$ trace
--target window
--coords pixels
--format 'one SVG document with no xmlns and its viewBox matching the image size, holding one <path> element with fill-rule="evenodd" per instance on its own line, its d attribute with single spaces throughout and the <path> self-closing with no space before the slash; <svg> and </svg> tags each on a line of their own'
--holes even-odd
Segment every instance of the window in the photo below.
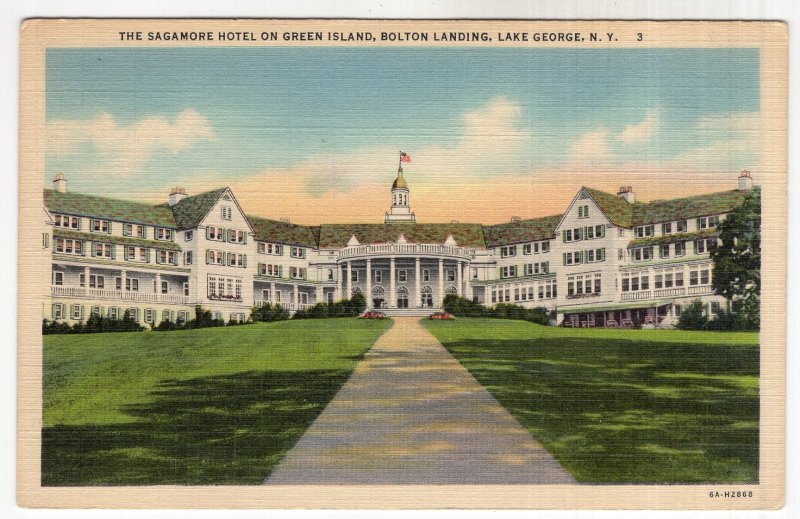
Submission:
<svg viewBox="0 0 800 519">
<path fill-rule="evenodd" d="M 301 258 L 299 259 L 305 258 L 305 249 L 301 247 L 292 247 L 290 251 L 290 256 L 294 258 Z"/>
<path fill-rule="evenodd" d="M 662 223 L 662 234 L 671 234 L 672 232 L 672 222 L 668 222 L 666 223 Z"/>
<path fill-rule="evenodd" d="M 684 285 L 684 273 L 681 271 L 679 271 L 675 273 L 675 286 L 678 287 L 683 287 Z"/>
<path fill-rule="evenodd" d="M 709 273 L 711 272 L 707 269 L 704 269 L 700 270 L 700 284 L 702 285 L 706 285 L 710 283 L 710 278 Z"/>
<path fill-rule="evenodd" d="M 667 288 L 672 288 L 674 284 L 674 275 L 672 272 L 668 272 L 664 274 L 664 287 Z"/>
<path fill-rule="evenodd" d="M 149 324 L 152 324 L 154 321 L 154 315 L 155 313 L 153 309 L 145 309 L 144 314 L 144 321 Z"/>
<path fill-rule="evenodd" d="M 517 247 L 515 246 L 509 246 L 505 247 L 501 247 L 501 258 L 510 257 L 516 256 L 517 252 Z"/>
<path fill-rule="evenodd" d="M 206 238 L 211 241 L 224 241 L 224 229 L 219 227 L 208 226 L 206 229 Z"/>
<path fill-rule="evenodd" d="M 698 285 L 699 280 L 698 271 L 696 270 L 692 270 L 690 271 L 689 282 L 690 286 L 694 286 Z"/>
<path fill-rule="evenodd" d="M 447 269 L 449 270 L 446 270 L 446 281 L 450 282 L 454 282 L 456 279 L 456 271 L 451 269 Z M 516 267 L 513 268 L 516 270 Z"/>
<path fill-rule="evenodd" d="M 524 244 L 523 247 L 523 254 L 526 255 L 530 255 L 532 252 L 532 245 L 530 244 Z"/>
<path fill-rule="evenodd" d="M 247 234 L 245 231 L 231 229 L 227 230 L 228 236 L 227 242 L 234 243 L 243 244 L 247 242 L 246 238 Z"/>
<path fill-rule="evenodd" d="M 654 288 L 657 289 L 661 289 L 663 286 L 663 275 L 661 274 L 655 274 L 654 279 Z"/>
<path fill-rule="evenodd" d="M 630 280 L 627 276 L 622 278 L 621 287 L 621 291 L 624 292 L 628 292 L 630 289 Z"/>
<path fill-rule="evenodd" d="M 113 258 L 115 246 L 110 244 L 100 243 L 95 242 L 93 246 L 92 252 L 92 256 L 96 257 L 105 258 Z"/>
<path fill-rule="evenodd" d="M 533 275 L 534 271 L 534 264 L 530 263 L 524 265 L 524 275 L 526 276 Z"/>
<path fill-rule="evenodd" d="M 407 280 L 407 271 L 405 270 L 397 270 L 397 281 L 402 282 L 406 282 Z"/>
<path fill-rule="evenodd" d="M 133 291 L 135 292 L 139 290 L 139 280 L 136 278 L 126 278 L 126 288 L 125 286 L 126 291 Z"/>
<path fill-rule="evenodd" d="M 541 243 L 541 251 L 542 253 L 546 253 L 549 252 L 550 248 L 549 241 L 545 241 Z"/>
<path fill-rule="evenodd" d="M 66 310 L 64 304 L 57 303 L 53 305 L 52 315 L 54 320 L 64 319 Z"/>
<path fill-rule="evenodd" d="M 184 253 L 184 265 L 192 265 L 193 261 L 193 255 L 192 251 L 188 251 Z"/>
<path fill-rule="evenodd" d="M 169 285 L 167 281 L 161 281 L 160 293 L 163 294 L 168 294 L 169 292 Z"/>
<path fill-rule="evenodd" d="M 290 277 L 293 279 L 305 279 L 306 268 L 293 267 L 290 267 Z"/>
<path fill-rule="evenodd" d="M 123 235 L 128 236 L 134 236 L 142 238 L 146 237 L 145 236 L 145 226 L 127 223 L 123 225 Z"/>
<path fill-rule="evenodd" d="M 119 318 L 119 308 L 117 307 L 110 307 L 108 311 L 109 319 L 110 317 L 113 321 Z"/>
<path fill-rule="evenodd" d="M 241 268 L 246 268 L 246 255 L 237 253 L 228 253 L 228 261 L 227 265 L 229 266 Z"/>
<path fill-rule="evenodd" d="M 220 265 L 224 265 L 224 254 L 222 251 L 214 250 L 207 250 L 207 264 Z"/>
<path fill-rule="evenodd" d="M 278 265 L 258 263 L 258 273 L 265 276 L 280 277 L 282 274 L 282 268 Z"/>
<path fill-rule="evenodd" d="M 173 237 L 173 231 L 169 229 L 159 228 L 154 228 L 154 238 L 157 240 L 168 241 L 172 241 Z"/>
<path fill-rule="evenodd" d="M 564 231 L 563 232 L 563 241 L 566 242 L 573 242 L 572 231 L 573 230 L 569 229 Z"/>
<path fill-rule="evenodd" d="M 74 320 L 80 320 L 82 316 L 82 306 L 80 305 L 72 305 L 71 310 L 71 318 Z"/>
<path fill-rule="evenodd" d="M 275 255 L 282 255 L 283 253 L 282 246 L 277 244 L 267 243 L 258 243 L 258 251 L 259 253 Z"/>
<path fill-rule="evenodd" d="M 642 275 L 640 279 L 641 286 L 641 290 L 648 290 L 649 288 L 649 276 L 647 275 Z"/>
<path fill-rule="evenodd" d="M 472 267 L 471 270 L 471 278 L 474 279 L 478 279 L 478 269 L 474 267 Z"/>
<path fill-rule="evenodd" d="M 670 257 L 670 244 L 662 244 L 660 247 L 660 256 L 663 260 Z"/>
<path fill-rule="evenodd" d="M 379 283 L 383 282 L 382 281 L 382 271 L 380 270 L 374 270 L 373 273 L 374 282 Z"/>
<path fill-rule="evenodd" d="M 636 238 L 652 237 L 654 233 L 654 225 L 646 225 L 644 226 L 639 226 L 634 228 L 634 234 Z"/>
<path fill-rule="evenodd" d="M 601 293 L 601 278 L 598 276 L 596 276 L 594 282 L 594 293 L 598 294 Z"/>
<path fill-rule="evenodd" d="M 193 240 L 193 231 L 189 230 L 191 231 L 186 231 L 184 234 L 184 239 L 187 243 L 188 242 Z"/>
<path fill-rule="evenodd" d="M 688 227 L 687 224 L 687 220 L 683 219 L 685 220 L 678 220 L 676 224 L 676 228 L 677 232 L 686 232 Z"/>
<path fill-rule="evenodd" d="M 589 207 L 588 205 L 578 206 L 578 218 L 588 218 L 589 216 Z"/>
<path fill-rule="evenodd" d="M 715 240 L 711 238 L 695 240 L 695 254 L 702 254 L 710 252 L 711 247 Z"/>
<path fill-rule="evenodd" d="M 713 300 L 710 304 L 710 312 L 715 315 L 719 314 L 721 310 L 721 306 L 719 302 Z"/>
<path fill-rule="evenodd" d="M 92 232 L 96 232 L 109 233 L 111 232 L 111 223 L 106 220 L 101 220 L 91 219 L 91 228 Z"/>
<path fill-rule="evenodd" d="M 92 288 L 104 289 L 104 275 L 95 275 L 93 274 L 89 276 L 89 287 Z"/>
<path fill-rule="evenodd" d="M 158 249 L 156 259 L 157 257 L 157 263 L 162 264 L 168 264 L 177 265 L 177 253 L 173 251 L 159 250 Z"/>
<path fill-rule="evenodd" d="M 686 253 L 686 243 L 685 241 L 675 242 L 675 256 L 677 257 L 684 256 Z"/>
<path fill-rule="evenodd" d="M 62 286 L 63 285 L 64 277 L 64 273 L 62 272 L 54 272 L 53 275 L 53 284 L 58 286 Z"/>
<path fill-rule="evenodd" d="M 222 206 L 221 209 L 221 218 L 225 220 L 231 220 L 232 218 L 232 208 L 228 206 Z"/>
<path fill-rule="evenodd" d="M 507 278 L 516 277 L 516 266 L 507 266 L 501 268 L 501 278 Z"/>
<path fill-rule="evenodd" d="M 178 324 L 182 324 L 186 323 L 188 319 L 188 315 L 189 315 L 187 311 L 179 311 L 178 314 L 177 318 L 177 322 Z"/>
<path fill-rule="evenodd" d="M 624 249 L 618 249 L 618 259 L 619 261 L 623 261 L 625 257 Z"/>
<path fill-rule="evenodd" d="M 647 261 L 652 259 L 652 247 L 640 247 L 632 249 L 633 260 L 637 262 L 640 261 Z"/>
<path fill-rule="evenodd" d="M 358 271 L 356 270 L 352 270 L 351 275 L 351 282 L 358 282 Z"/>
<path fill-rule="evenodd" d="M 189 282 L 183 282 L 183 290 L 184 296 L 189 296 L 190 294 Z"/>
<path fill-rule="evenodd" d="M 618 237 L 624 237 L 624 229 L 620 228 L 618 228 Z"/>
<path fill-rule="evenodd" d="M 80 229 L 80 218 L 60 215 L 54 215 L 54 226 L 71 229 Z"/>
<path fill-rule="evenodd" d="M 78 255 L 83 255 L 83 242 L 78 240 L 67 239 L 61 238 L 55 238 L 55 252 L 60 253 Z"/>
<path fill-rule="evenodd" d="M 426 282 L 430 281 L 430 272 L 428 269 L 424 269 L 422 272 L 422 279 L 425 283 Z"/>
</svg>

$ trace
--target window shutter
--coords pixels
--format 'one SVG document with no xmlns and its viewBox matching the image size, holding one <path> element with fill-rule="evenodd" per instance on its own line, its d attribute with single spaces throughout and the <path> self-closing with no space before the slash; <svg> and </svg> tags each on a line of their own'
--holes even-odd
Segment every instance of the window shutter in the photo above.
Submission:
<svg viewBox="0 0 800 519">
<path fill-rule="evenodd" d="M 600 238 L 605 237 L 605 225 L 601 225 L 599 228 L 600 232 Z"/>
<path fill-rule="evenodd" d="M 116 248 L 117 248 L 115 244 L 111 244 L 111 259 L 116 259 Z"/>
<path fill-rule="evenodd" d="M 210 264 L 211 262 L 211 256 L 212 252 L 209 250 L 207 250 L 206 255 L 206 264 Z"/>
<path fill-rule="evenodd" d="M 57 305 L 56 304 L 52 304 L 51 307 L 51 316 L 54 320 L 56 316 L 56 309 Z"/>
<path fill-rule="evenodd" d="M 86 253 L 86 248 L 87 242 L 83 241 L 81 241 L 81 254 L 82 256 L 86 256 L 85 251 Z"/>
<path fill-rule="evenodd" d="M 696 229 L 699 230 L 700 230 L 700 226 L 701 218 L 697 218 L 696 221 Z"/>
<path fill-rule="evenodd" d="M 210 227 L 207 226 L 206 229 L 206 239 L 208 240 L 212 239 L 210 237 Z"/>
<path fill-rule="evenodd" d="M 246 268 L 247 268 L 247 255 L 243 255 L 243 267 Z"/>
<path fill-rule="evenodd" d="M 96 250 L 95 252 L 94 242 L 88 242 L 90 243 L 91 251 L 91 256 L 94 257 L 96 256 Z"/>
<path fill-rule="evenodd" d="M 142 238 L 147 238 L 147 227 L 145 226 L 143 226 L 143 234 Z"/>
<path fill-rule="evenodd" d="M 82 226 L 82 218 L 79 217 L 77 223 L 78 223 L 77 230 L 81 230 Z"/>
<path fill-rule="evenodd" d="M 588 229 L 587 227 L 583 227 L 582 232 L 582 236 L 584 237 L 588 237 L 588 233 L 587 229 Z"/>
<path fill-rule="evenodd" d="M 113 233 L 112 223 L 110 220 L 108 223 L 108 231 L 109 233 Z"/>
<path fill-rule="evenodd" d="M 85 314 L 85 307 L 86 306 L 82 305 L 80 307 L 80 319 L 83 320 L 84 320 Z"/>
<path fill-rule="evenodd" d="M 128 246 L 123 246 L 123 259 L 126 261 L 130 260 L 129 259 L 129 251 Z"/>
<path fill-rule="evenodd" d="M 567 264 L 566 259 L 566 253 L 562 253 L 563 266 Z"/>
<path fill-rule="evenodd" d="M 566 230 L 562 230 L 562 241 L 565 242 L 566 242 Z"/>
</svg>

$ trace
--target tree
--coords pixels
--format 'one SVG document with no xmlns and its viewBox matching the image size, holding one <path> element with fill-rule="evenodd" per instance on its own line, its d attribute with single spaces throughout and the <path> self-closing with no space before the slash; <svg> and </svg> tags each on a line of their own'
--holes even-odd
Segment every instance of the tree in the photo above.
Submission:
<svg viewBox="0 0 800 519">
<path fill-rule="evenodd" d="M 761 216 L 761 194 L 759 188 L 754 188 L 744 198 L 741 204 L 719 225 L 720 243 L 711 250 L 711 258 L 714 262 L 714 271 L 713 282 L 716 292 L 726 297 L 749 328 L 758 328 L 760 320 Z"/>
</svg>

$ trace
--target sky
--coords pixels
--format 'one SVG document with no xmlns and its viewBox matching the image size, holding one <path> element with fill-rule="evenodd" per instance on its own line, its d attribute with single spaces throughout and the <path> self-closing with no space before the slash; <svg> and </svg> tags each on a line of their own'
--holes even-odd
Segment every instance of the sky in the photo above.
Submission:
<svg viewBox="0 0 800 519">
<path fill-rule="evenodd" d="M 297 223 L 380 222 L 390 203 L 389 188 L 396 175 L 399 149 L 411 155 L 413 163 L 404 165 L 411 205 L 420 222 L 452 221 L 491 223 L 562 212 L 581 184 L 611 191 L 630 184 L 641 201 L 735 188 L 739 170 L 751 169 L 757 181 L 763 140 L 758 49 L 603 49 L 437 48 L 255 47 L 251 48 L 49 49 L 46 56 L 46 181 L 64 171 L 71 191 L 162 203 L 173 186 L 183 186 L 190 195 L 229 185 L 247 213 L 274 218 L 287 217 Z"/>
</svg>

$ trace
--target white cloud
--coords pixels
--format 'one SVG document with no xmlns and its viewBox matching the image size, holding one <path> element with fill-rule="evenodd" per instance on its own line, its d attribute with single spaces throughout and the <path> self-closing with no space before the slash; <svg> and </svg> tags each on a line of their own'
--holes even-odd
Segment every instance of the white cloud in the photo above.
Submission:
<svg viewBox="0 0 800 519">
<path fill-rule="evenodd" d="M 751 133 L 756 133 L 761 131 L 761 118 L 759 112 L 747 112 L 743 113 L 721 116 L 711 116 L 700 118 L 695 122 L 696 129 L 704 131 L 744 132 Z"/>
<path fill-rule="evenodd" d="M 155 151 L 167 151 L 174 154 L 190 148 L 200 141 L 211 141 L 217 138 L 206 116 L 193 109 L 186 109 L 178 114 L 172 122 L 164 116 L 148 116 L 130 125 L 122 126 L 117 123 L 112 115 L 106 113 L 89 120 L 80 120 L 68 119 L 47 122 L 46 131 L 47 152 L 55 156 L 65 156 L 80 152 L 85 145 L 90 145 L 90 153 L 94 154 L 100 170 L 119 175 L 131 175 L 137 173 L 147 162 Z"/>
<path fill-rule="evenodd" d="M 604 164 L 613 160 L 614 155 L 609 144 L 609 138 L 610 132 L 605 129 L 600 129 L 585 133 L 581 136 L 571 145 L 567 161 L 567 165 L 574 166 Z"/>
<path fill-rule="evenodd" d="M 658 129 L 660 125 L 660 114 L 658 109 L 651 109 L 646 114 L 644 120 L 639 123 L 627 126 L 619 135 L 618 139 L 625 144 L 629 144 L 648 141 Z"/>
</svg>

